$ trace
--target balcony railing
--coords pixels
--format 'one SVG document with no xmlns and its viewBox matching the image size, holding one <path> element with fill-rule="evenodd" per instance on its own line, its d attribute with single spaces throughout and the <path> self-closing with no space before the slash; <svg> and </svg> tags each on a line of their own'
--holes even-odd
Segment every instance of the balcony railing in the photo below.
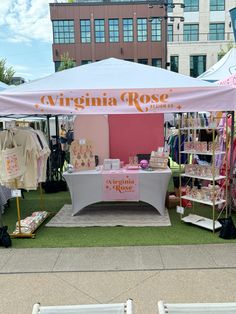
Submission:
<svg viewBox="0 0 236 314">
<path fill-rule="evenodd" d="M 199 42 L 209 42 L 229 41 L 233 41 L 234 43 L 234 37 L 233 32 L 227 32 L 223 34 L 218 33 L 212 34 L 214 33 L 209 33 L 189 34 L 171 34 L 173 35 L 168 34 L 168 43 L 175 42 L 180 42 L 187 43 L 192 42 L 190 43 Z"/>
</svg>

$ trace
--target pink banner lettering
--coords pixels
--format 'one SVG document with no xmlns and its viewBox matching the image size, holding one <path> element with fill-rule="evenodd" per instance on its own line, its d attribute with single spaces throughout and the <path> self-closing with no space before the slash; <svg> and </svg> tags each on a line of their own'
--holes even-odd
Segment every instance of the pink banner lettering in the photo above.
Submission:
<svg viewBox="0 0 236 314">
<path fill-rule="evenodd" d="M 129 200 L 138 201 L 139 199 L 139 185 L 138 174 L 136 173 L 125 172 L 115 173 L 107 172 L 103 172 L 102 174 L 103 190 L 103 200 L 106 201 L 110 201 L 110 200 L 114 201 L 118 200 L 120 201 L 125 200 L 123 201 Z"/>
</svg>

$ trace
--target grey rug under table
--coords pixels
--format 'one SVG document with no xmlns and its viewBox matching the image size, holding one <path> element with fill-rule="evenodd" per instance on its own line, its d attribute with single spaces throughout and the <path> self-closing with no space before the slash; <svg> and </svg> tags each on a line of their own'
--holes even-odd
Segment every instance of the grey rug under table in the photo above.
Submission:
<svg viewBox="0 0 236 314">
<path fill-rule="evenodd" d="M 134 227 L 155 226 L 171 226 L 171 224 L 168 211 L 166 210 L 164 215 L 160 215 L 156 209 L 150 205 L 145 203 L 140 202 L 136 203 L 130 202 L 124 203 L 98 203 L 90 205 L 83 209 L 80 213 L 75 216 L 72 216 L 72 206 L 66 203 L 61 209 L 46 225 L 46 227 L 80 227 L 103 226 L 130 226 Z"/>
</svg>

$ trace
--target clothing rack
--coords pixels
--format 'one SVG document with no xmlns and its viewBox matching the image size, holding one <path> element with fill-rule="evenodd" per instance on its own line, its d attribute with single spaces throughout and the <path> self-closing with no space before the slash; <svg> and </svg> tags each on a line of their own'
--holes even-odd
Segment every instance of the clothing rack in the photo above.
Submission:
<svg viewBox="0 0 236 314">
<path fill-rule="evenodd" d="M 40 131 L 35 131 L 32 129 L 28 129 L 34 134 L 30 134 L 23 129 L 25 128 L 20 128 L 19 131 L 23 132 L 23 134 L 27 134 L 26 143 L 30 141 L 35 141 L 35 151 L 39 152 L 41 146 L 42 152 L 41 159 L 40 168 L 33 168 L 35 169 L 34 174 L 36 175 L 32 181 L 32 176 L 28 174 L 28 178 L 31 178 L 26 185 L 18 182 L 19 176 L 12 180 L 11 185 L 12 192 L 12 196 L 16 198 L 17 219 L 16 228 L 14 232 L 11 235 L 12 238 L 34 238 L 36 229 L 39 227 L 48 216 L 48 214 L 45 210 L 45 206 L 44 197 L 42 189 L 41 183 L 38 184 L 38 181 L 45 181 L 45 163 L 49 154 L 48 147 L 46 143 L 46 140 Z M 30 219 L 25 218 L 25 223 L 26 224 L 22 225 L 21 217 L 20 198 L 22 196 L 21 189 L 36 189 L 39 188 L 40 196 L 40 205 L 42 213 L 41 212 L 33 214 Z M 14 130 L 17 130 L 12 124 L 9 128 L 7 132 L 11 130 L 12 134 L 16 134 Z M 22 139 L 22 134 L 18 133 L 18 140 Z M 25 121 L 20 121 L 22 125 Z M 27 159 L 24 162 L 25 165 L 27 163 Z M 34 166 L 34 163 L 30 164 Z M 38 171 L 40 169 L 40 174 Z"/>
</svg>

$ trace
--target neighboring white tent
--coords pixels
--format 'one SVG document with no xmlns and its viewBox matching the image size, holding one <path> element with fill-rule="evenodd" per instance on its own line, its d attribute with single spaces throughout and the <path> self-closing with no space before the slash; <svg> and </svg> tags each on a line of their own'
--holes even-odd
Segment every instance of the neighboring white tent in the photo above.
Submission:
<svg viewBox="0 0 236 314">
<path fill-rule="evenodd" d="M 234 74 L 228 77 L 217 82 L 218 85 L 229 86 L 235 88 L 236 88 L 236 73 L 234 73 Z"/>
<path fill-rule="evenodd" d="M 235 73 L 236 71 L 236 48 L 233 48 L 225 54 L 220 60 L 205 72 L 201 74 L 198 78 L 204 80 L 211 82 L 215 82 L 216 81 L 221 80 Z"/>
<path fill-rule="evenodd" d="M 9 86 L 6 84 L 0 81 L 0 91 L 7 89 Z"/>
<path fill-rule="evenodd" d="M 112 58 L 94 63 L 77 67 L 59 72 L 55 73 L 50 76 L 6 90 L 0 93 L 0 115 L 13 114 L 98 114 L 153 113 L 182 112 L 212 111 L 227 110 L 235 110 L 236 106 L 236 90 L 229 87 L 223 87 L 214 85 L 210 83 L 159 68 Z"/>
</svg>

